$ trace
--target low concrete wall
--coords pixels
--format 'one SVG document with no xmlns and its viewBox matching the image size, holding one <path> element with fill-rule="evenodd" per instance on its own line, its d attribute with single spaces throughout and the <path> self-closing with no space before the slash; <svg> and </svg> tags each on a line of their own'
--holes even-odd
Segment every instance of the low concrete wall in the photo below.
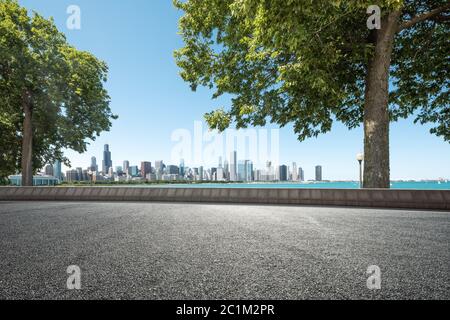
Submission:
<svg viewBox="0 0 450 320">
<path fill-rule="evenodd" d="M 228 188 L 147 188 L 113 187 L 0 187 L 0 201 L 144 201 L 177 202 L 233 203 L 262 204 L 283 204 L 337 206 L 349 206 L 391 208 L 437 209 L 450 210 L 450 190 L 390 190 L 376 189 L 358 190 L 336 189 L 256 189 L 244 188 L 240 189 Z"/>
</svg>

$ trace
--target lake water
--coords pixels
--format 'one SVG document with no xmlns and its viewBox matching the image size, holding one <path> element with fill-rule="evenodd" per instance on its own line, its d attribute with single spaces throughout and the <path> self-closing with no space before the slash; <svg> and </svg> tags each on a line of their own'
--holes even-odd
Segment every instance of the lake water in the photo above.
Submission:
<svg viewBox="0 0 450 320">
<path fill-rule="evenodd" d="M 314 182 L 312 183 L 247 183 L 225 184 L 214 183 L 210 184 L 206 183 L 200 184 L 185 184 L 151 185 L 144 185 L 144 186 L 148 187 L 171 188 L 274 188 L 278 189 L 291 188 L 311 188 L 334 189 L 359 189 L 359 182 Z M 429 190 L 450 190 L 450 181 L 416 181 L 410 182 L 403 181 L 399 182 L 392 182 L 391 189 L 406 189 Z M 141 185 L 137 185 L 137 187 L 144 187 Z"/>
</svg>

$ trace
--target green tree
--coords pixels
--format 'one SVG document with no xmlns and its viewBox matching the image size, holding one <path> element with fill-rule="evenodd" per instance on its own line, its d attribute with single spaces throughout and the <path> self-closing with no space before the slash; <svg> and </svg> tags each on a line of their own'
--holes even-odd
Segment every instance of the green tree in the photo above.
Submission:
<svg viewBox="0 0 450 320">
<path fill-rule="evenodd" d="M 232 108 L 220 109 L 204 115 L 210 127 L 223 130 L 233 124 L 238 128 L 265 125 L 268 121 L 283 126 L 291 122 L 300 141 L 331 130 L 333 121 L 340 121 L 351 129 L 364 124 L 365 156 L 364 186 L 368 188 L 389 188 L 389 122 L 414 115 L 415 122 L 435 124 L 431 132 L 450 140 L 450 114 L 448 88 L 449 54 L 449 4 L 447 0 L 386 0 L 382 1 L 304 0 L 174 0 L 175 6 L 185 12 L 179 23 L 185 46 L 174 53 L 183 79 L 191 84 L 193 91 L 200 85 L 214 89 L 214 98 L 226 93 L 232 94 Z M 369 30 L 367 9 L 370 5 L 378 5 L 381 9 L 381 29 Z"/>
<path fill-rule="evenodd" d="M 16 0 L 0 0 L 0 129 L 3 137 L 0 143 L 2 176 L 22 168 L 22 184 L 26 186 L 32 185 L 33 172 L 48 162 L 59 160 L 69 163 L 61 151 L 66 148 L 81 152 L 86 151 L 87 139 L 94 140 L 102 131 L 109 130 L 112 119 L 118 118 L 110 111 L 108 94 L 104 87 L 108 70 L 107 65 L 88 52 L 79 51 L 68 44 L 63 34 L 57 30 L 52 19 L 47 20 L 35 12 L 30 16 L 25 8 L 20 7 Z"/>
</svg>

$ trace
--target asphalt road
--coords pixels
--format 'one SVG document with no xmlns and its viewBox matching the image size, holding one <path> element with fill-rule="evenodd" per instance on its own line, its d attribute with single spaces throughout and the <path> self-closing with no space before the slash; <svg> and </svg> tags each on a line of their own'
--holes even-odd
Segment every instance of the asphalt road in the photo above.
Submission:
<svg viewBox="0 0 450 320">
<path fill-rule="evenodd" d="M 450 213 L 400 210 L 281 206 L 220 205 L 140 203 L 82 203 L 28 202 L 24 203 L 0 202 L 0 299 L 450 299 Z M 81 269 L 81 290 L 68 290 L 66 286 L 68 265 L 78 265 Z M 381 290 L 367 289 L 367 267 L 375 264 L 381 269 Z"/>
</svg>

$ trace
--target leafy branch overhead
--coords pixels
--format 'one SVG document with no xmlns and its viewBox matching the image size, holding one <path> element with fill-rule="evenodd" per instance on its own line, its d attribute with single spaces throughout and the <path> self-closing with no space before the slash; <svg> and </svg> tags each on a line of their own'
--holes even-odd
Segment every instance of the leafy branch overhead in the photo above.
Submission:
<svg viewBox="0 0 450 320">
<path fill-rule="evenodd" d="M 363 122 L 366 84 L 369 62 L 374 53 L 373 32 L 366 27 L 368 5 L 378 4 L 384 17 L 390 12 L 400 11 L 398 28 L 395 37 L 390 68 L 389 112 L 391 122 L 414 115 L 416 123 L 433 123 L 432 133 L 442 136 L 446 140 L 450 140 L 450 113 L 448 87 L 449 54 L 449 3 L 445 0 L 409 0 L 371 1 L 237 0 L 196 0 L 182 1 L 174 0 L 175 6 L 185 12 L 180 21 L 180 32 L 186 45 L 174 53 L 183 79 L 190 83 L 194 91 L 199 85 L 215 89 L 214 98 L 227 93 L 233 95 L 231 109 L 219 109 L 206 115 L 206 119 L 212 128 L 223 130 L 234 123 L 239 129 L 248 126 L 264 126 L 268 121 L 283 126 L 293 122 L 294 129 L 300 140 L 330 131 L 334 120 L 338 120 L 350 128 L 358 127 Z"/>
</svg>

